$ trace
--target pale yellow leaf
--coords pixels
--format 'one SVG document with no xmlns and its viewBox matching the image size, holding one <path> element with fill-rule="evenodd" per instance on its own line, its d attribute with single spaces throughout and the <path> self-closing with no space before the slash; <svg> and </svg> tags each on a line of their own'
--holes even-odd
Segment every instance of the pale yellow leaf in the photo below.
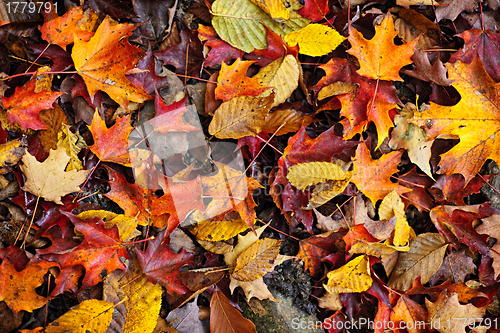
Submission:
<svg viewBox="0 0 500 333">
<path fill-rule="evenodd" d="M 411 248 L 408 246 L 394 246 L 382 243 L 372 242 L 374 243 L 363 242 L 359 242 L 354 244 L 349 251 L 350 254 L 366 254 L 375 256 L 383 258 L 397 251 L 404 252 L 408 252 Z"/>
<path fill-rule="evenodd" d="M 78 171 L 74 170 L 66 172 L 64 171 L 70 159 L 64 147 L 60 147 L 56 150 L 51 150 L 47 159 L 41 163 L 37 161 L 29 152 L 21 158 L 24 164 L 20 168 L 27 178 L 23 190 L 27 191 L 35 195 L 56 203 L 62 205 L 61 197 L 73 192 L 78 192 L 80 189 L 79 185 L 84 182 L 90 170 L 84 170 Z"/>
<path fill-rule="evenodd" d="M 339 34 L 336 30 L 325 25 L 313 23 L 306 26 L 300 30 L 289 33 L 285 36 L 285 40 L 288 45 L 293 46 L 299 44 L 299 53 L 311 56 L 323 56 L 335 50 L 346 38 Z"/>
<path fill-rule="evenodd" d="M 396 190 L 392 190 L 391 192 L 384 197 L 380 206 L 379 211 L 379 215 L 381 220 L 388 220 L 395 216 L 396 218 L 396 223 L 394 233 L 393 244 L 396 246 L 403 246 L 407 244 L 410 236 L 410 227 L 406 219 L 404 208 L 404 204 Z"/>
<path fill-rule="evenodd" d="M 259 228 L 256 228 L 255 233 L 249 231 L 245 236 L 238 235 L 238 242 L 236 246 L 231 251 L 224 254 L 224 259 L 226 264 L 230 266 L 235 266 L 236 264 L 237 257 L 258 240 L 261 235 L 264 231 L 268 225 L 265 225 Z"/>
<path fill-rule="evenodd" d="M 357 293 L 365 291 L 369 289 L 373 281 L 371 277 L 368 257 L 364 255 L 353 259 L 343 266 L 327 274 L 328 282 L 324 287 L 330 293 Z"/>
</svg>

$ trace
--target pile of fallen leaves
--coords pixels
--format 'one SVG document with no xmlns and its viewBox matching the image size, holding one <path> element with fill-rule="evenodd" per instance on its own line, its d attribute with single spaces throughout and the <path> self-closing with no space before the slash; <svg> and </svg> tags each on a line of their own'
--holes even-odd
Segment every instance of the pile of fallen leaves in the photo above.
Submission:
<svg viewBox="0 0 500 333">
<path fill-rule="evenodd" d="M 199 0 L 190 4 L 169 0 L 30 2 L 0 1 L 0 198 L 0 332 L 256 332 L 255 325 L 243 317 L 237 302 L 276 301 L 263 279 L 288 260 L 301 260 L 313 287 L 309 300 L 327 332 L 343 332 L 354 324 L 373 323 L 359 328 L 362 332 L 499 332 L 500 207 L 494 175 L 500 158 L 500 46 L 498 1 L 443 0 L 354 1 L 303 0 Z"/>
</svg>

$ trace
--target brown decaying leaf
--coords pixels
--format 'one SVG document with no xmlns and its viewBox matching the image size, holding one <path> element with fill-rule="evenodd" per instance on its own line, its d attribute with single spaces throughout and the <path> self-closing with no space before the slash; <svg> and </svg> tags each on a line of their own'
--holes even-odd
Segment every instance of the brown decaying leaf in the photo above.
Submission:
<svg viewBox="0 0 500 333">
<path fill-rule="evenodd" d="M 211 311 L 210 316 L 210 333 L 244 333 L 257 332 L 253 323 L 241 315 L 241 313 L 232 306 L 222 292 L 216 290 L 212 295 L 210 306 Z"/>
</svg>

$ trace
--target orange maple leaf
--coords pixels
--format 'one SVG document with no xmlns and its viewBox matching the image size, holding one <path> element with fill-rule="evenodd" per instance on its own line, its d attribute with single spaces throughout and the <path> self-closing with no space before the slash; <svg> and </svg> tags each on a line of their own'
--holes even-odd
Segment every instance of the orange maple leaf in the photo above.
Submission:
<svg viewBox="0 0 500 333">
<path fill-rule="evenodd" d="M 16 313 L 22 310 L 30 312 L 46 304 L 47 299 L 38 295 L 34 290 L 44 282 L 44 275 L 51 266 L 60 266 L 56 263 L 41 261 L 35 264 L 31 263 L 21 271 L 17 272 L 14 267 L 7 258 L 4 258 L 0 268 L 0 301 L 5 301 L 8 306 Z"/>
<path fill-rule="evenodd" d="M 120 105 L 127 109 L 129 101 L 142 102 L 151 98 L 143 89 L 134 85 L 126 78 L 125 74 L 130 70 L 134 68 L 136 63 L 145 55 L 145 52 L 138 48 L 129 44 L 127 37 L 131 35 L 136 26 L 133 24 L 119 24 L 107 16 L 99 26 L 94 36 L 87 42 L 75 36 L 75 43 L 72 53 L 72 57 L 76 69 L 85 82 L 89 93 L 92 99 L 99 89 L 105 92 Z"/>
<path fill-rule="evenodd" d="M 16 87 L 15 92 L 12 96 L 2 98 L 4 107 L 7 111 L 7 119 L 12 123 L 18 123 L 24 131 L 30 128 L 36 130 L 46 129 L 48 128 L 42 121 L 39 116 L 40 111 L 51 108 L 55 100 L 60 96 L 64 94 L 64 92 L 54 92 L 49 90 L 43 89 L 39 92 L 35 92 L 35 88 L 37 79 L 37 73 L 22 87 Z"/>
<path fill-rule="evenodd" d="M 63 15 L 47 22 L 41 27 L 39 29 L 42 34 L 42 38 L 52 44 L 55 44 L 67 50 L 67 45 L 73 44 L 75 35 L 87 43 L 94 34 L 94 31 L 87 31 L 78 29 L 77 24 L 84 16 L 83 12 L 81 7 L 74 7 Z"/>
<path fill-rule="evenodd" d="M 441 106 L 431 102 L 429 109 L 420 113 L 415 113 L 412 122 L 424 128 L 430 140 L 445 135 L 450 139 L 450 134 L 460 138 L 460 142 L 441 156 L 438 173 L 450 175 L 454 173 L 461 173 L 465 179 L 465 186 L 477 174 L 486 160 L 491 159 L 500 164 L 500 83 L 495 83 L 491 77 L 487 74 L 480 60 L 476 57 L 471 64 L 466 64 L 459 61 L 454 64 L 447 64 L 449 79 L 454 80 L 452 84 L 461 95 L 460 101 L 455 106 Z"/>
<path fill-rule="evenodd" d="M 352 47 L 347 52 L 355 56 L 358 60 L 360 64 L 360 69 L 356 72 L 360 75 L 368 77 L 373 79 L 403 81 L 399 74 L 399 70 L 406 65 L 412 63 L 411 57 L 414 52 L 414 48 L 418 38 L 410 43 L 396 47 L 393 40 L 397 35 L 392 17 L 389 13 L 384 18 L 380 25 L 375 26 L 375 36 L 370 40 L 366 40 L 360 32 L 352 28 L 348 39 Z"/>
<path fill-rule="evenodd" d="M 391 175 L 398 172 L 397 166 L 400 161 L 403 152 L 393 152 L 383 155 L 379 160 L 373 160 L 370 155 L 370 152 L 365 143 L 358 145 L 353 166 L 353 176 L 350 181 L 355 184 L 359 190 L 369 198 L 373 204 L 382 199 L 394 189 L 399 194 L 410 191 L 410 189 L 390 181 Z"/>
<path fill-rule="evenodd" d="M 258 79 L 245 76 L 248 69 L 255 61 L 243 61 L 238 58 L 232 65 L 227 65 L 223 62 L 218 78 L 218 84 L 215 90 L 215 97 L 224 101 L 227 101 L 235 97 L 242 96 L 260 96 L 258 95 L 273 87 L 267 87 L 260 84 Z"/>
<path fill-rule="evenodd" d="M 116 122 L 112 127 L 108 129 L 104 121 L 100 117 L 96 108 L 90 129 L 94 139 L 94 144 L 88 148 L 103 162 L 112 162 L 127 166 L 131 165 L 128 149 L 128 138 L 133 129 L 130 125 L 130 116 L 126 116 L 121 118 L 117 118 Z"/>
</svg>

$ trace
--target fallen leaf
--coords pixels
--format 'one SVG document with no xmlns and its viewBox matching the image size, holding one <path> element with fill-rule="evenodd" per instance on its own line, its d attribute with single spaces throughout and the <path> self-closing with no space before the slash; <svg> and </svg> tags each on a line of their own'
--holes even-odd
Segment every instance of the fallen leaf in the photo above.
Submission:
<svg viewBox="0 0 500 333">
<path fill-rule="evenodd" d="M 310 56 L 323 56 L 335 50 L 346 38 L 342 36 L 334 29 L 322 24 L 309 24 L 301 29 L 287 34 L 285 37 L 285 41 L 291 46 L 299 45 L 299 53 Z"/>
<path fill-rule="evenodd" d="M 136 26 L 133 24 L 119 24 L 107 16 L 97 29 L 94 36 L 87 42 L 79 37 L 75 38 L 72 56 L 77 72 L 84 80 L 89 93 L 93 101 L 98 90 L 104 91 L 121 106 L 128 110 L 129 100 L 140 103 L 151 98 L 144 90 L 132 84 L 125 76 L 126 72 L 134 68 L 136 62 L 144 56 L 144 51 L 128 43 L 127 37 L 131 35 Z"/>
<path fill-rule="evenodd" d="M 257 332 L 254 324 L 249 320 L 244 318 L 239 311 L 232 306 L 222 292 L 216 290 L 212 295 L 210 303 L 210 333 L 223 333 L 232 332 L 237 333 Z"/>
<path fill-rule="evenodd" d="M 268 272 L 273 266 L 275 260 L 279 253 L 279 248 L 281 241 L 267 238 L 265 238 L 257 241 L 243 251 L 236 259 L 236 264 L 232 273 L 232 277 L 241 281 L 252 281 L 260 278 Z"/>
<path fill-rule="evenodd" d="M 49 89 L 44 89 L 38 92 L 35 92 L 35 87 L 38 76 L 43 77 L 36 73 L 26 84 L 21 87 L 16 87 L 13 95 L 9 97 L 2 97 L 2 103 L 7 112 L 7 118 L 10 123 L 18 123 L 25 132 L 29 128 L 36 130 L 45 129 L 48 127 L 42 122 L 39 116 L 40 111 L 49 109 L 58 97 L 64 94 L 64 92 L 54 92 Z"/>
<path fill-rule="evenodd" d="M 428 309 L 428 321 L 442 333 L 466 333 L 465 328 L 471 324 L 480 321 L 485 314 L 486 310 L 485 308 L 478 308 L 471 304 L 463 305 L 459 303 L 457 294 L 455 292 L 453 295 L 449 296 L 443 291 L 437 301 L 433 303 L 426 299 L 425 302 Z"/>
<path fill-rule="evenodd" d="M 37 161 L 35 157 L 28 153 L 24 156 L 22 160 L 24 164 L 20 167 L 27 179 L 24 185 L 23 190 L 27 191 L 37 196 L 56 203 L 62 205 L 61 197 L 74 192 L 78 192 L 80 189 L 79 185 L 84 182 L 90 171 L 86 170 L 77 171 L 75 170 L 65 172 L 66 167 L 70 159 L 64 147 L 60 147 L 56 150 L 51 150 L 47 159 L 41 163 Z"/>
<path fill-rule="evenodd" d="M 405 45 L 396 46 L 393 41 L 397 34 L 394 27 L 392 16 L 386 15 L 380 24 L 375 26 L 375 36 L 370 40 L 366 40 L 358 30 L 354 29 L 350 30 L 349 41 L 352 47 L 347 52 L 357 57 L 360 64 L 360 68 L 357 72 L 358 74 L 372 79 L 381 80 L 386 80 L 403 81 L 399 75 L 399 70 L 406 65 L 412 63 L 411 57 L 414 52 L 414 48 L 417 40 Z"/>
<path fill-rule="evenodd" d="M 440 235 L 436 233 L 424 233 L 410 240 L 410 251 L 399 253 L 397 264 L 393 271 L 387 284 L 391 288 L 398 290 L 405 291 L 411 288 L 414 279 L 420 276 L 423 283 L 427 283 L 432 276 L 438 271 L 443 261 L 443 258 L 446 251 L 447 245 L 444 238 Z"/>
<path fill-rule="evenodd" d="M 242 96 L 258 96 L 271 87 L 262 86 L 258 78 L 247 77 L 245 74 L 250 66 L 255 62 L 253 61 L 243 61 L 237 58 L 236 61 L 231 65 L 222 64 L 217 80 L 218 84 L 215 90 L 215 98 L 223 100 L 225 102 L 235 97 Z"/>
<path fill-rule="evenodd" d="M 328 280 L 327 284 L 324 284 L 325 289 L 330 293 L 357 293 L 365 291 L 370 287 L 373 281 L 371 277 L 368 256 L 362 255 L 351 260 L 343 266 L 327 274 Z"/>
<path fill-rule="evenodd" d="M 51 323 L 46 327 L 45 332 L 50 333 L 64 333 L 68 331 L 78 333 L 90 332 L 101 333 L 105 333 L 110 325 L 114 309 L 114 305 L 115 304 L 95 299 L 91 299 L 82 302 L 60 317 Z"/>
</svg>

